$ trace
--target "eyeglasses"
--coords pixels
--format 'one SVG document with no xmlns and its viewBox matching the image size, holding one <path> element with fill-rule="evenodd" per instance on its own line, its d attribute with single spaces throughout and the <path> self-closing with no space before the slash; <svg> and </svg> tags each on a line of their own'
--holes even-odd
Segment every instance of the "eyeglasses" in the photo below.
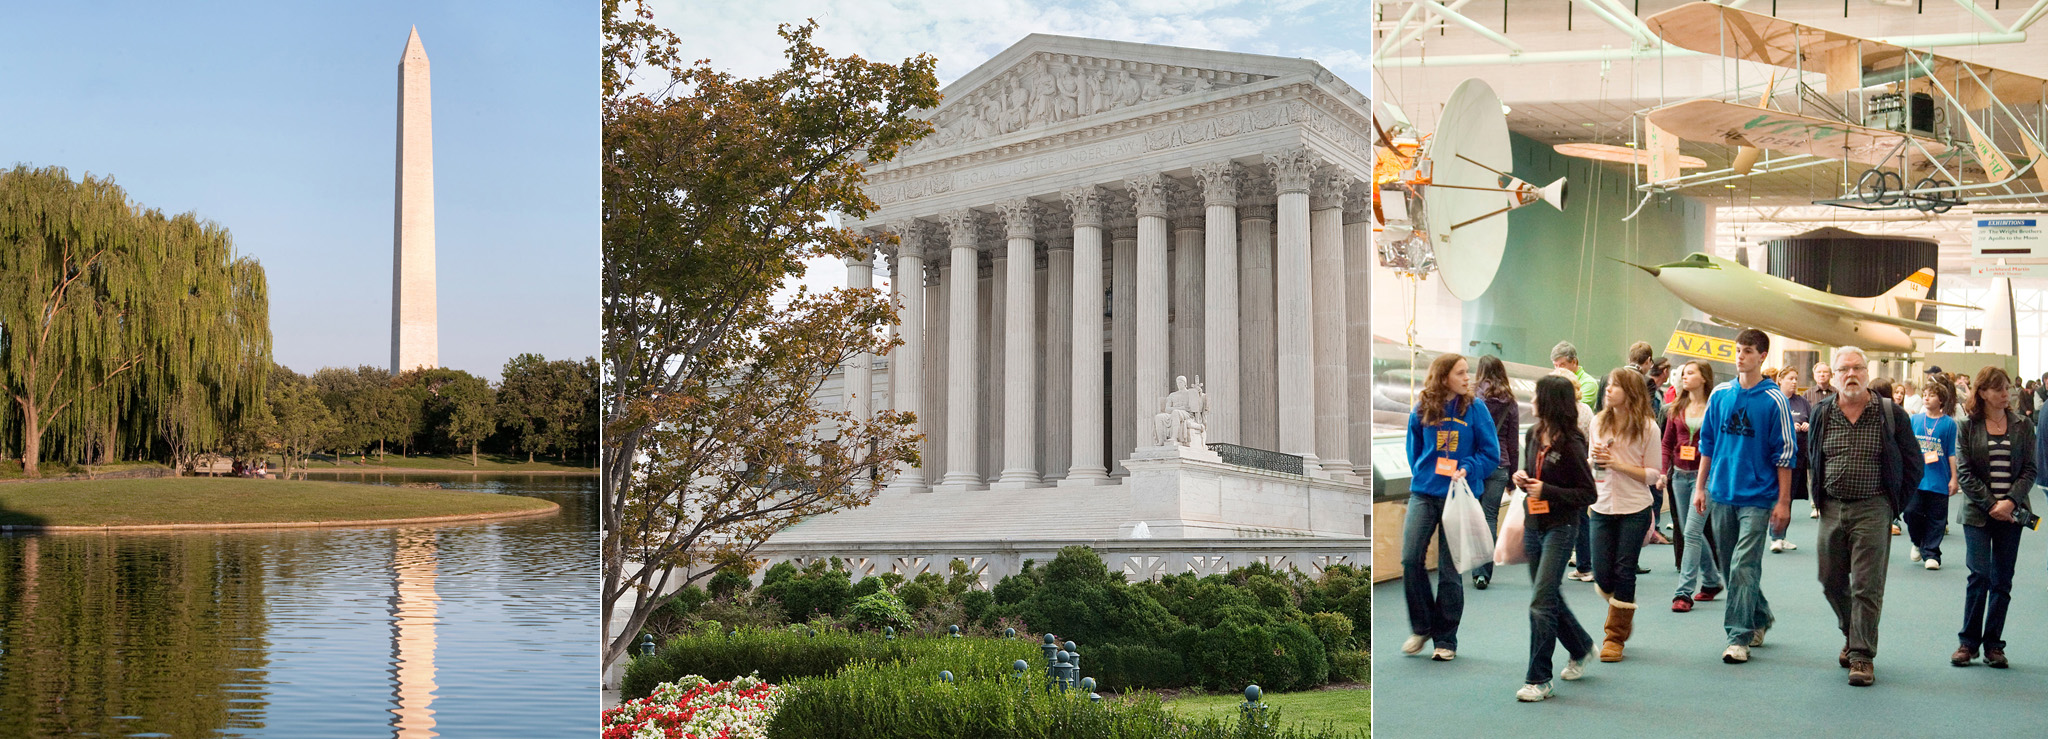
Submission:
<svg viewBox="0 0 2048 739">
<path fill-rule="evenodd" d="M 1867 371 L 1868 364 L 1851 364 L 1835 367 L 1834 370 L 1839 373 L 1858 372 Z"/>
</svg>

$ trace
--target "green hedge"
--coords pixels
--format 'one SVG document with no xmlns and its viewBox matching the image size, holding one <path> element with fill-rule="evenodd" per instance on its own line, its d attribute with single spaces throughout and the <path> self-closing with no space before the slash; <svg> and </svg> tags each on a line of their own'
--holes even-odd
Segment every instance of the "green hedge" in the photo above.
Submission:
<svg viewBox="0 0 2048 739">
<path fill-rule="evenodd" d="M 1041 673 L 1044 669 L 1043 653 L 1031 642 L 1021 639 L 936 638 L 901 636 L 893 640 L 832 630 L 818 632 L 813 636 L 801 626 L 786 630 L 767 631 L 741 630 L 732 635 L 691 635 L 671 639 L 654 655 L 633 658 L 627 665 L 621 684 L 622 700 L 646 697 L 658 684 L 694 674 L 716 681 L 751 674 L 778 685 L 800 678 L 834 675 L 854 663 L 937 665 L 931 673 L 947 668 L 959 675 L 995 678 L 1013 673 L 1012 662 L 1023 658 Z"/>
<path fill-rule="evenodd" d="M 947 663 L 938 661 L 907 665 L 859 664 L 831 678 L 807 678 L 794 682 L 768 729 L 770 739 L 1053 739 L 1365 739 L 1366 733 L 1284 726 L 1284 718 L 1274 711 L 1265 718 L 1267 727 L 1239 726 L 1240 720 L 1189 721 L 1169 713 L 1155 695 L 1136 694 L 1106 698 L 1097 704 L 1078 691 L 1047 691 L 1043 672 L 1030 672 L 1022 681 L 1011 677 L 966 677 L 956 669 L 954 682 L 940 682 L 938 673 Z"/>
</svg>

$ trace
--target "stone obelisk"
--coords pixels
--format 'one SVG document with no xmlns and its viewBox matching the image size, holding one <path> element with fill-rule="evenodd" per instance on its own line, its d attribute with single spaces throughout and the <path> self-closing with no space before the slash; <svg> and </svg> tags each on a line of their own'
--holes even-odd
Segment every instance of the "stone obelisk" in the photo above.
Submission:
<svg viewBox="0 0 2048 739">
<path fill-rule="evenodd" d="M 433 174 L 429 62 L 414 27 L 404 49 L 398 71 L 398 118 L 392 318 L 392 373 L 438 366 Z"/>
</svg>

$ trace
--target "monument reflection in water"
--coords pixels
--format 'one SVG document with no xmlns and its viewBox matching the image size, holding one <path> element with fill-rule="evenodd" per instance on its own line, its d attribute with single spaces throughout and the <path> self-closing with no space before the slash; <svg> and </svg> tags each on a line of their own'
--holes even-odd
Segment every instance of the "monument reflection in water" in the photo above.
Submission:
<svg viewBox="0 0 2048 739">
<path fill-rule="evenodd" d="M 430 480 L 452 487 L 540 496 L 563 506 L 559 515 L 495 522 L 390 528 L 300 529 L 169 534 L 0 536 L 0 736 L 130 735 L 284 737 L 588 736 L 594 728 L 597 613 L 595 476 L 384 476 L 388 485 Z M 325 477 L 373 482 L 375 476 Z"/>
<path fill-rule="evenodd" d="M 392 599 L 392 673 L 396 706 L 392 709 L 394 739 L 421 739 L 437 736 L 432 705 L 436 688 L 435 678 L 436 624 L 440 599 L 435 589 L 437 542 L 434 529 L 399 530 L 393 564 L 395 592 Z"/>
</svg>

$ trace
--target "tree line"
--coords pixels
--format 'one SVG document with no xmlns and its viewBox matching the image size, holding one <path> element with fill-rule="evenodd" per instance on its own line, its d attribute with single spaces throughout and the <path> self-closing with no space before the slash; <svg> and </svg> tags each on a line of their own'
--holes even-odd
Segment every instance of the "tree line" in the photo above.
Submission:
<svg viewBox="0 0 2048 739">
<path fill-rule="evenodd" d="M 394 376 L 377 368 L 323 369 L 307 377 L 275 364 L 271 357 L 267 281 L 257 260 L 236 254 L 229 231 L 192 213 L 169 216 L 131 201 L 109 177 L 72 178 L 63 168 L 19 165 L 0 172 L 0 401 L 0 459 L 19 459 L 24 475 L 40 476 L 42 463 L 103 464 L 123 460 L 156 460 L 187 471 L 212 458 L 250 459 L 275 452 L 292 464 L 315 452 L 359 453 L 397 446 L 402 453 L 468 451 L 473 465 L 483 450 L 590 459 L 597 453 L 597 371 L 595 359 L 553 361 L 526 353 L 506 363 L 500 386 L 451 368 L 418 370 Z"/>
</svg>

